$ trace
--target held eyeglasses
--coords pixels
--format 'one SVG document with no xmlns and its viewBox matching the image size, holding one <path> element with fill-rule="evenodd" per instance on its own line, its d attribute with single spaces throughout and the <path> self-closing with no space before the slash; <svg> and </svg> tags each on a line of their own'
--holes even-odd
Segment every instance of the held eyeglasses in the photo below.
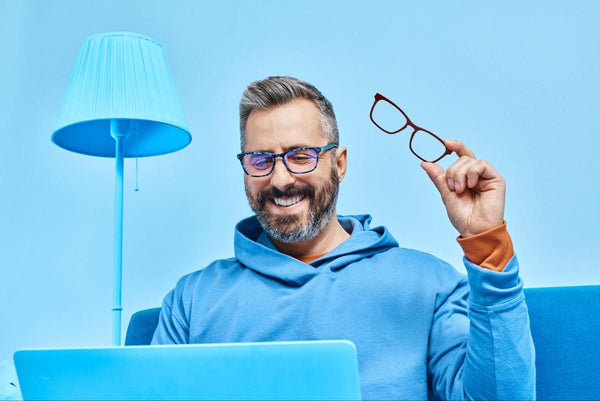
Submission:
<svg viewBox="0 0 600 401">
<path fill-rule="evenodd" d="M 285 152 L 277 154 L 266 152 L 247 152 L 238 154 L 237 156 L 245 173 L 251 177 L 262 177 L 270 175 L 274 169 L 276 158 L 281 158 L 285 166 L 290 173 L 297 174 L 305 174 L 311 172 L 317 168 L 320 153 L 339 146 L 335 144 L 330 144 L 322 147 L 303 147 L 291 149 Z"/>
<path fill-rule="evenodd" d="M 370 116 L 371 120 L 379 129 L 388 134 L 393 134 L 412 131 L 409 142 L 409 148 L 414 155 L 423 161 L 435 163 L 453 152 L 445 145 L 443 140 L 432 132 L 414 124 L 403 110 L 393 102 L 379 93 L 375 93 L 374 102 L 371 109 Z"/>
</svg>

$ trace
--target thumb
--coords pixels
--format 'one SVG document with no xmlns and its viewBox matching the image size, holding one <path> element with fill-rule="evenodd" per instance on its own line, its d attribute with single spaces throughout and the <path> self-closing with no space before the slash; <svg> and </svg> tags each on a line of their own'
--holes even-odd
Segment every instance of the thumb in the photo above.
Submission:
<svg viewBox="0 0 600 401">
<path fill-rule="evenodd" d="M 422 162 L 421 166 L 425 171 L 440 193 L 440 194 L 444 200 L 445 198 L 450 191 L 447 185 L 445 174 L 445 172 L 442 167 L 433 163 L 427 162 Z"/>
</svg>

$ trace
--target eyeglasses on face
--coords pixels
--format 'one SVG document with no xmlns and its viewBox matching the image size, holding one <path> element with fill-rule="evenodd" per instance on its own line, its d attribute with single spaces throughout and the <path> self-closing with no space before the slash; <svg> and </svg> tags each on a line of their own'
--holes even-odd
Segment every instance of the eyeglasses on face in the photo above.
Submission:
<svg viewBox="0 0 600 401">
<path fill-rule="evenodd" d="M 409 148 L 416 157 L 424 161 L 434 163 L 440 160 L 453 152 L 446 147 L 443 140 L 430 131 L 424 129 L 414 124 L 399 106 L 382 95 L 377 92 L 374 97 L 375 99 L 370 114 L 371 121 L 380 129 L 386 133 L 391 134 L 395 134 L 403 131 L 410 126 L 413 130 L 409 143 Z"/>
<path fill-rule="evenodd" d="M 320 153 L 339 146 L 335 144 L 330 144 L 323 147 L 303 147 L 291 149 L 285 152 L 277 154 L 266 152 L 247 152 L 238 154 L 237 157 L 240 161 L 245 174 L 251 177 L 263 177 L 271 174 L 274 169 L 276 158 L 281 158 L 285 166 L 290 173 L 297 174 L 305 174 L 311 172 L 317 168 Z"/>
</svg>

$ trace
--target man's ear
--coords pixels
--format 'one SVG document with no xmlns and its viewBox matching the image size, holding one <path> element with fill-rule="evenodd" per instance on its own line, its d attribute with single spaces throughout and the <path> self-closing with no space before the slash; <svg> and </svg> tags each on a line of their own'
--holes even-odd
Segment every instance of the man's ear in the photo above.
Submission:
<svg viewBox="0 0 600 401">
<path fill-rule="evenodd" d="M 347 165 L 347 149 L 346 147 L 342 147 L 337 149 L 336 150 L 336 167 L 339 179 L 339 182 L 343 182 L 342 181 L 346 173 Z"/>
</svg>

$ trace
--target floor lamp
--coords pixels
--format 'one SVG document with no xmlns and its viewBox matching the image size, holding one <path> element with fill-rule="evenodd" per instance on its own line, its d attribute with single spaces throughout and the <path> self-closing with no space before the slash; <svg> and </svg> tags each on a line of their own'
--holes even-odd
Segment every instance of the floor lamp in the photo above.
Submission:
<svg viewBox="0 0 600 401">
<path fill-rule="evenodd" d="M 113 272 L 113 345 L 121 346 L 121 313 L 123 209 L 123 158 L 152 156 L 174 152 L 190 144 L 191 137 L 161 45 L 152 39 L 139 34 L 119 32 L 94 35 L 83 42 L 76 60 L 59 113 L 56 127 L 52 135 L 52 142 L 67 150 L 88 155 L 116 158 L 115 182 L 114 249 Z"/>
</svg>

